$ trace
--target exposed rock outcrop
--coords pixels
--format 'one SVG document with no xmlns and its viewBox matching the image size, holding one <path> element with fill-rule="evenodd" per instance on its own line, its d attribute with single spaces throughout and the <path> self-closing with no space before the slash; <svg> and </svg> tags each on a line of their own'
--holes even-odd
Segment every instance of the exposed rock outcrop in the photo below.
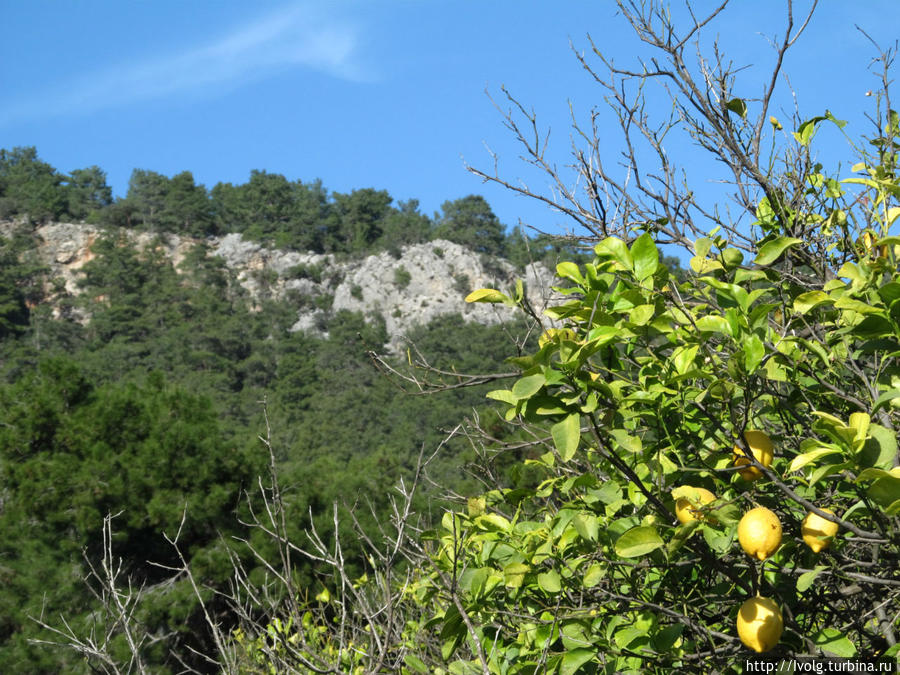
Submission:
<svg viewBox="0 0 900 675">
<path fill-rule="evenodd" d="M 424 324 L 442 315 L 459 313 L 467 320 L 488 324 L 500 322 L 510 317 L 509 308 L 482 304 L 466 304 L 463 299 L 471 290 L 484 287 L 511 288 L 518 277 L 524 281 L 530 302 L 538 310 L 547 305 L 553 273 L 540 263 L 529 265 L 523 273 L 504 260 L 485 257 L 455 243 L 440 240 L 403 247 L 398 256 L 383 252 L 354 260 L 338 260 L 335 256 L 273 249 L 235 234 L 200 240 L 169 234 L 162 235 L 128 231 L 126 235 L 140 250 L 152 245 L 167 256 L 177 268 L 191 248 L 201 243 L 205 244 L 209 255 L 220 257 L 252 299 L 274 298 L 293 302 L 297 307 L 298 317 L 293 329 L 317 332 L 328 314 L 342 310 L 357 311 L 383 317 L 391 339 L 396 345 L 416 325 Z M 94 257 L 93 246 L 104 231 L 94 226 L 82 224 L 54 223 L 38 227 L 33 231 L 38 259 L 50 269 L 49 278 L 59 280 L 66 293 L 77 296 L 81 268 Z M 0 222 L 0 236 L 11 236 L 16 226 Z"/>
</svg>

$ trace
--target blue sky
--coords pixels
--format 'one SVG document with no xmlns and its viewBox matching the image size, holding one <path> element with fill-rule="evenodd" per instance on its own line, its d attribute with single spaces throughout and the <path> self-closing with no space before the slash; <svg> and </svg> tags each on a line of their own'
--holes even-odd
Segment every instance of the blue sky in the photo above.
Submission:
<svg viewBox="0 0 900 675">
<path fill-rule="evenodd" d="M 543 190 L 547 181 L 527 170 L 485 91 L 500 99 L 503 84 L 537 113 L 540 125 L 551 128 L 550 156 L 563 167 L 570 148 L 569 105 L 583 120 L 604 95 L 575 60 L 569 45 L 588 50 L 587 34 L 620 64 L 632 62 L 639 48 L 610 0 L 455 0 L 334 0 L 273 2 L 166 0 L 0 0 L 4 37 L 0 44 L 0 147 L 35 145 L 41 157 L 63 172 L 92 165 L 103 167 L 116 194 L 124 197 L 132 168 L 150 169 L 170 176 L 186 169 L 210 189 L 217 181 L 244 183 L 251 169 L 262 169 L 305 181 L 320 179 L 328 190 L 342 192 L 365 187 L 386 188 L 396 200 L 419 199 L 423 211 L 431 216 L 445 200 L 483 193 L 505 224 L 526 223 L 558 231 L 567 223 L 547 208 L 482 182 L 464 170 L 464 161 L 486 169 L 493 165 L 487 147 L 499 156 L 501 174 Z M 875 49 L 853 26 L 857 23 L 885 47 L 898 38 L 900 4 L 893 0 L 854 3 L 823 0 L 816 18 L 786 64 L 804 116 L 819 114 L 826 108 L 852 123 L 849 133 L 868 131 L 862 118 L 872 102 L 864 93 L 878 84 L 867 69 Z M 758 93 L 772 53 L 765 38 L 783 32 L 783 3 L 775 0 L 741 1 L 712 28 L 736 62 L 753 66 L 741 75 L 752 95 Z M 610 130 L 610 157 L 619 149 L 619 138 Z M 673 147 L 690 157 L 687 145 Z M 798 0 L 797 13 L 809 4 Z"/>
</svg>

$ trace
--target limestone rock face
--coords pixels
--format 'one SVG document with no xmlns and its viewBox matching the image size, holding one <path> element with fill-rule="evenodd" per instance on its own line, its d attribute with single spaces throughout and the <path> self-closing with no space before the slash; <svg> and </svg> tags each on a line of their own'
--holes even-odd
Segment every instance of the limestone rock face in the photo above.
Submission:
<svg viewBox="0 0 900 675">
<path fill-rule="evenodd" d="M 382 316 L 393 344 L 398 345 L 409 330 L 445 314 L 461 314 L 466 320 L 489 324 L 509 319 L 514 311 L 504 306 L 464 303 L 465 296 L 474 289 L 489 287 L 509 291 L 521 277 L 532 305 L 538 312 L 548 304 L 553 273 L 541 264 L 531 264 L 522 273 L 504 260 L 485 257 L 453 242 L 439 240 L 402 247 L 399 256 L 384 252 L 353 260 L 340 260 L 334 255 L 273 249 L 235 234 L 205 239 L 194 239 L 177 235 L 124 231 L 124 236 L 140 250 L 153 247 L 170 259 L 176 268 L 193 246 L 205 244 L 209 256 L 219 256 L 251 298 L 258 301 L 268 298 L 295 303 L 298 315 L 293 329 L 319 333 L 329 314 L 342 310 L 359 311 L 368 316 Z M 50 223 L 33 230 L 37 258 L 50 269 L 49 278 L 60 280 L 66 294 L 77 295 L 81 267 L 95 257 L 91 247 L 104 234 L 100 228 L 86 224 Z M 0 223 L 0 236 L 11 236 L 15 228 L 11 222 Z"/>
<path fill-rule="evenodd" d="M 484 287 L 507 288 L 515 283 L 516 271 L 508 262 L 496 260 L 483 261 L 480 256 L 457 244 L 441 240 L 405 247 L 398 259 L 386 252 L 367 257 L 347 267 L 342 280 L 335 290 L 333 309 L 378 313 L 385 319 L 387 330 L 391 336 L 402 336 L 414 325 L 427 323 L 441 315 L 458 313 L 468 320 L 488 324 L 498 322 L 510 316 L 509 308 L 483 304 L 466 304 L 464 299 L 472 290 Z M 528 284 L 531 300 L 538 308 L 544 304 L 542 293 L 550 284 L 551 274 L 541 266 L 529 275 L 538 285 Z"/>
</svg>

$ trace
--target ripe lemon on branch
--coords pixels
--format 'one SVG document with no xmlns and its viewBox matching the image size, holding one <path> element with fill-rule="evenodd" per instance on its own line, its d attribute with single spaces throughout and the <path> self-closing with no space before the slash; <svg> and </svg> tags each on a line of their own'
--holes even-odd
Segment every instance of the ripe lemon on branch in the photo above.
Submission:
<svg viewBox="0 0 900 675">
<path fill-rule="evenodd" d="M 782 538 L 782 527 L 780 521 L 775 513 L 764 507 L 757 507 L 747 512 L 740 520 L 737 529 L 739 542 L 743 550 L 750 556 L 763 561 L 773 554 L 781 544 Z"/>
<path fill-rule="evenodd" d="M 749 648 L 759 653 L 772 649 L 779 641 L 783 631 L 783 617 L 777 604 L 770 598 L 758 595 L 745 601 L 740 607 L 737 618 L 737 627 L 738 635 L 742 643 Z"/>
<path fill-rule="evenodd" d="M 838 524 L 828 520 L 813 512 L 808 512 L 801 524 L 801 533 L 803 540 L 814 553 L 818 553 L 829 546 L 833 538 L 837 533 L 839 528 Z M 834 515 L 834 511 L 822 507 L 821 511 Z"/>
<path fill-rule="evenodd" d="M 715 500 L 716 498 L 715 494 L 704 488 L 686 486 L 682 486 L 673 490 L 673 494 L 676 498 L 675 509 L 676 516 L 681 523 L 685 524 L 703 516 L 698 508 Z"/>
<path fill-rule="evenodd" d="M 761 431 L 755 430 L 746 430 L 743 435 L 746 445 L 758 463 L 767 468 L 771 466 L 774 455 L 774 446 L 768 435 Z M 733 450 L 735 466 L 749 465 L 738 471 L 743 480 L 752 481 L 760 478 L 763 474 L 756 466 L 752 466 L 743 449 L 736 445 Z"/>
</svg>

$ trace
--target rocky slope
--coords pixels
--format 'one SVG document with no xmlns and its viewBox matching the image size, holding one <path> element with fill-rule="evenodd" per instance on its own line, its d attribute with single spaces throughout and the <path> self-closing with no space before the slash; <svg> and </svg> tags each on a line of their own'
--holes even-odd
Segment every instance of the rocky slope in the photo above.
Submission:
<svg viewBox="0 0 900 675">
<path fill-rule="evenodd" d="M 488 324 L 499 322 L 511 316 L 508 308 L 482 304 L 466 304 L 463 299 L 471 290 L 484 287 L 509 289 L 519 277 L 525 282 L 529 300 L 538 311 L 547 305 L 553 273 L 540 263 L 529 265 L 523 273 L 505 261 L 486 258 L 452 242 L 440 240 L 403 247 L 398 257 L 385 252 L 354 260 L 337 260 L 334 256 L 272 249 L 234 234 L 201 240 L 170 234 L 160 236 L 145 232 L 128 232 L 128 236 L 139 249 L 154 245 L 168 256 L 176 268 L 193 246 L 203 243 L 207 246 L 208 254 L 221 257 L 251 298 L 258 300 L 267 297 L 286 300 L 297 305 L 297 319 L 293 329 L 317 332 L 328 314 L 344 309 L 383 317 L 393 344 L 398 346 L 411 328 L 443 315 L 459 313 L 467 320 Z M 37 259 L 50 269 L 49 277 L 58 281 L 69 295 L 79 294 L 78 281 L 83 265 L 94 257 L 92 246 L 104 234 L 100 228 L 86 224 L 52 223 L 34 229 Z M 16 225 L 0 222 L 0 236 L 11 236 Z"/>
</svg>

